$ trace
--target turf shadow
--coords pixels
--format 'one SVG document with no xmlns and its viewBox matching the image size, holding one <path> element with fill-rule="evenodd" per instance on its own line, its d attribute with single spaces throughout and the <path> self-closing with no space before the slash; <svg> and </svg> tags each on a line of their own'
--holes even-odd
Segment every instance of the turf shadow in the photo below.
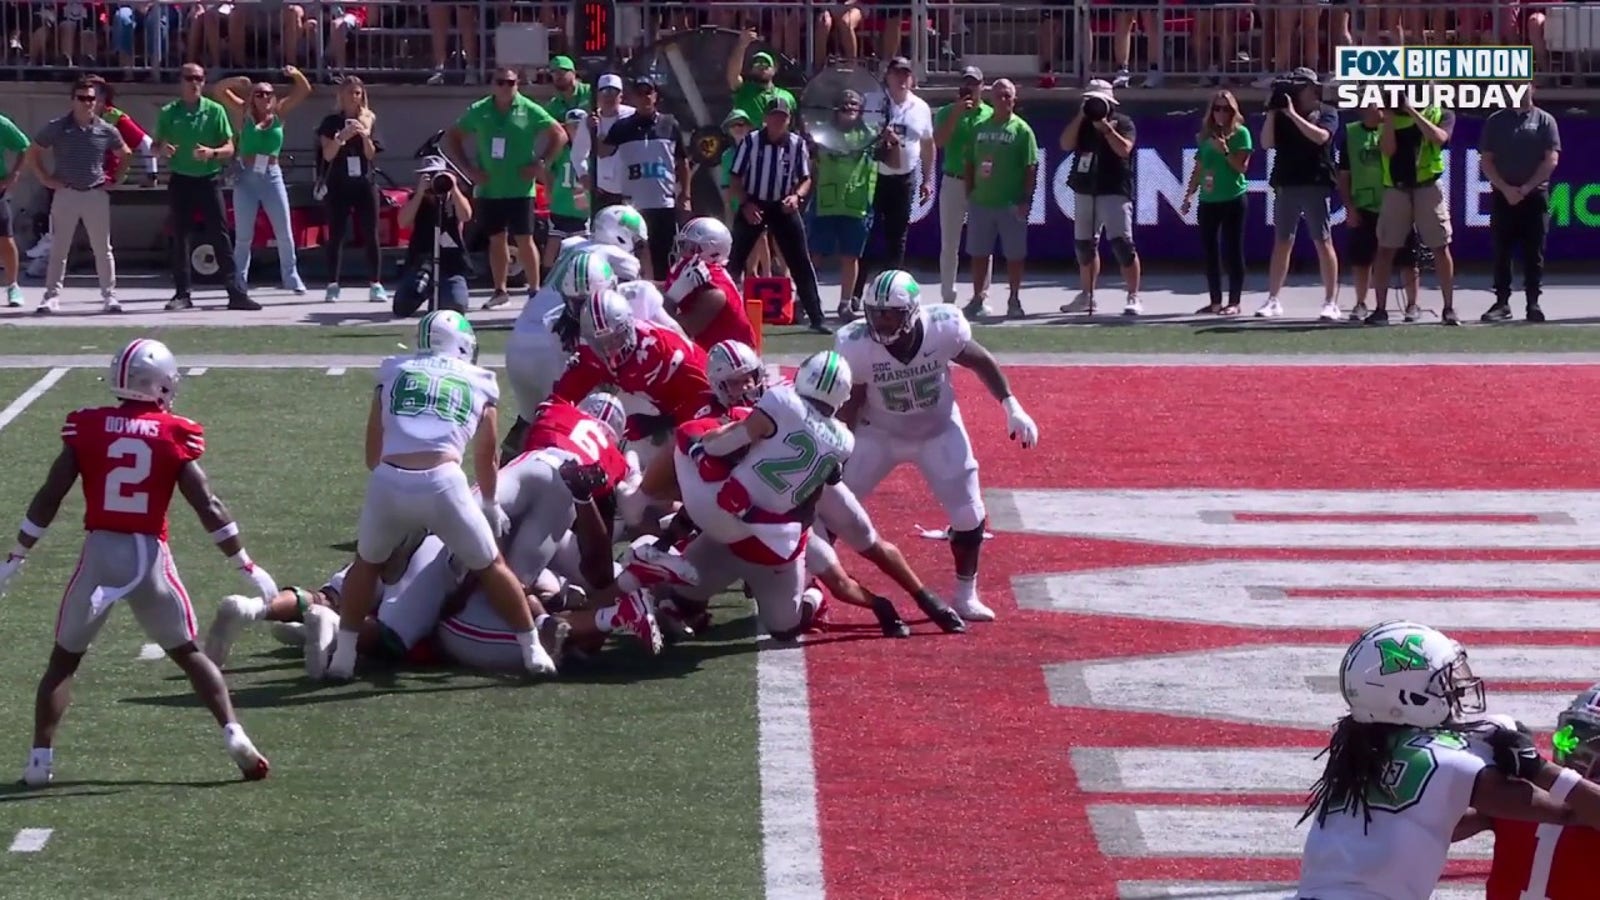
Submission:
<svg viewBox="0 0 1600 900">
<path fill-rule="evenodd" d="M 446 670 L 397 671 L 363 671 L 349 686 L 318 683 L 302 677 L 232 688 L 232 697 L 236 706 L 247 708 L 293 707 L 360 701 L 384 696 L 480 690 L 511 686 L 522 681 L 506 681 L 483 673 Z M 201 707 L 201 702 L 190 691 L 172 694 L 122 698 L 119 702 L 137 705 L 171 708 Z M 470 676 L 470 681 L 449 683 L 462 675 Z"/>
<path fill-rule="evenodd" d="M 328 545 L 328 549 L 344 552 L 352 553 L 356 552 L 356 541 L 344 541 Z"/>
</svg>

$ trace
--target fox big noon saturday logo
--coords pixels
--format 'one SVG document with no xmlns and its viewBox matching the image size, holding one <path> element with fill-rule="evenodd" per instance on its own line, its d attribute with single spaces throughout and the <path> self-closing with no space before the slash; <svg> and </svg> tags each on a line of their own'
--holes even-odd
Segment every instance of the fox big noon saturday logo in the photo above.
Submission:
<svg viewBox="0 0 1600 900">
<path fill-rule="evenodd" d="M 1531 88 L 1533 48 L 1526 46 L 1461 47 L 1341 46 L 1336 50 L 1336 89 L 1339 109 L 1355 109 L 1372 106 L 1390 109 L 1410 108 L 1420 110 L 1435 106 L 1455 110 L 1493 110 L 1519 107 Z"/>
</svg>

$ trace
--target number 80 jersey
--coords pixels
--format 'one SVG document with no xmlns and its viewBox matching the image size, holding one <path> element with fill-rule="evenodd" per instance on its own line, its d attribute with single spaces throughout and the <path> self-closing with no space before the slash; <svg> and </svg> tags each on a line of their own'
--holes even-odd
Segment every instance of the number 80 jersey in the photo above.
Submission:
<svg viewBox="0 0 1600 900">
<path fill-rule="evenodd" d="M 458 358 L 428 354 L 386 358 L 379 367 L 378 384 L 383 429 L 382 456 L 433 451 L 453 453 L 458 459 L 464 459 L 466 448 L 475 434 L 485 409 L 498 403 L 498 383 L 494 373 Z"/>
<path fill-rule="evenodd" d="M 865 404 L 860 417 L 861 424 L 881 427 L 896 437 L 928 438 L 937 434 L 956 416 L 956 403 L 949 365 L 972 340 L 971 327 L 960 310 L 946 303 L 918 309 L 913 335 L 921 334 L 909 363 L 895 358 L 885 345 L 873 339 L 864 319 L 839 330 L 836 348 L 849 365 L 856 385 L 866 385 Z"/>
</svg>

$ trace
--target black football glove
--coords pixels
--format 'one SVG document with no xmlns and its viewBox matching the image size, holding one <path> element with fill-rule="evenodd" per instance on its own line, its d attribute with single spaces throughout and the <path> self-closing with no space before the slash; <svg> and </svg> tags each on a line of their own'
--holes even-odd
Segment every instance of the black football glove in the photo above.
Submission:
<svg viewBox="0 0 1600 900">
<path fill-rule="evenodd" d="M 1486 737 L 1486 741 L 1492 750 L 1494 765 L 1503 772 L 1514 777 L 1531 780 L 1543 770 L 1545 763 L 1530 735 L 1518 730 L 1506 728 L 1498 728 Z"/>
<path fill-rule="evenodd" d="M 559 469 L 560 476 L 575 500 L 582 502 L 589 502 L 598 490 L 606 484 L 607 478 L 604 469 L 598 464 L 583 465 L 572 459 L 568 459 L 562 463 Z"/>
</svg>

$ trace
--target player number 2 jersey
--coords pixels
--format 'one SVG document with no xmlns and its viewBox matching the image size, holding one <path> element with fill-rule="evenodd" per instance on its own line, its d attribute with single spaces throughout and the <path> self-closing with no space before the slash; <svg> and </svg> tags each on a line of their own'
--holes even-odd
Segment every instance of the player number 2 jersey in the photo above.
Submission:
<svg viewBox="0 0 1600 900">
<path fill-rule="evenodd" d="M 449 452 L 462 459 L 486 408 L 498 403 L 498 383 L 494 373 L 458 358 L 426 354 L 385 358 L 378 375 L 383 431 L 382 456 L 429 451 Z"/>
<path fill-rule="evenodd" d="M 68 414 L 61 431 L 62 440 L 72 451 L 79 467 L 85 503 L 84 526 L 86 530 L 148 535 L 167 539 L 167 512 L 183 466 L 202 457 L 205 447 L 203 428 L 197 422 L 165 411 L 153 404 L 136 404 L 80 409 Z"/>
<path fill-rule="evenodd" d="M 949 364 L 972 342 L 971 327 L 961 312 L 953 306 L 944 304 L 920 308 L 916 316 L 921 325 L 922 339 L 911 360 L 905 363 L 893 356 L 885 346 L 872 338 L 863 319 L 839 331 L 836 348 L 849 365 L 856 384 L 866 386 L 865 404 L 861 414 L 861 423 L 881 427 L 897 436 L 916 438 L 933 436 L 954 418 L 956 403 Z"/>
<path fill-rule="evenodd" d="M 1322 825 L 1317 824 L 1314 816 L 1309 820 L 1297 896 L 1322 900 L 1429 900 L 1445 866 L 1453 830 L 1470 805 L 1475 779 L 1486 763 L 1487 748 L 1469 742 L 1467 734 L 1406 728 L 1395 735 L 1393 759 L 1384 779 L 1387 792 L 1371 791 L 1367 799 L 1373 820 L 1364 826 L 1364 816 L 1354 804 L 1343 810 L 1331 809 Z"/>
<path fill-rule="evenodd" d="M 777 385 L 768 389 L 754 407 L 771 418 L 776 427 L 774 434 L 754 446 L 734 469 L 733 476 L 747 491 L 753 504 L 768 512 L 782 514 L 805 504 L 842 468 L 853 449 L 854 437 L 840 422 L 814 409 L 788 385 Z"/>
</svg>

